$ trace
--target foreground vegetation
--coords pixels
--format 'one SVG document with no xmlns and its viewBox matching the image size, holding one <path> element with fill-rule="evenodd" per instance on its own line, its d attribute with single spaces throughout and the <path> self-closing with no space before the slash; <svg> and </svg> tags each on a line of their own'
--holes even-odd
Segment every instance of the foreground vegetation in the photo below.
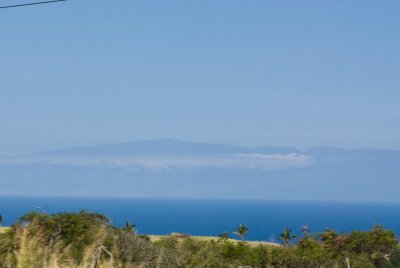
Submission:
<svg viewBox="0 0 400 268">
<path fill-rule="evenodd" d="M 310 234 L 306 228 L 301 236 L 293 246 L 290 242 L 294 237 L 287 228 L 281 235 L 282 245 L 276 245 L 269 243 L 251 243 L 244 240 L 249 228 L 243 225 L 239 226 L 236 232 L 241 240 L 232 240 L 227 233 L 221 234 L 219 238 L 199 238 L 178 234 L 162 237 L 139 235 L 135 233 L 135 226 L 129 222 L 124 228 L 117 228 L 111 225 L 109 219 L 103 215 L 82 211 L 78 213 L 64 213 L 49 215 L 33 212 L 23 216 L 9 228 L 3 228 L 0 234 L 0 267 L 123 267 L 172 267 L 238 267 L 242 266 L 259 267 L 296 267 L 346 267 L 346 258 L 352 268 L 384 267 L 382 268 L 400 267 L 400 250 L 397 239 L 393 232 L 378 226 L 367 232 L 354 231 L 346 234 L 328 230 L 320 234 Z"/>
</svg>

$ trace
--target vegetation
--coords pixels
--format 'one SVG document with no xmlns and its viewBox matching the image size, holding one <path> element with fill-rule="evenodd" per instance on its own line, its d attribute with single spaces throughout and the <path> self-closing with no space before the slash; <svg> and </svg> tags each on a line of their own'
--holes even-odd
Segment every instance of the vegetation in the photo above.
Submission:
<svg viewBox="0 0 400 268">
<path fill-rule="evenodd" d="M 241 237 L 242 242 L 244 242 L 246 234 L 247 234 L 249 230 L 248 226 L 242 224 L 238 227 L 237 227 L 236 231 L 233 233 Z"/>
<path fill-rule="evenodd" d="M 137 226 L 132 223 L 128 221 L 127 223 L 126 221 L 125 227 L 122 229 L 124 230 L 131 233 L 135 233 L 135 231 L 136 233 L 135 228 Z"/>
<path fill-rule="evenodd" d="M 0 267 L 72 267 L 158 267 L 162 268 L 173 267 L 233 267 L 248 266 L 256 268 L 272 268 L 276 267 L 293 268 L 315 268 L 320 267 L 345 268 L 347 257 L 352 268 L 366 268 L 370 267 L 387 268 L 400 267 L 400 249 L 397 238 L 393 232 L 378 225 L 368 232 L 355 231 L 348 233 L 339 233 L 334 230 L 327 230 L 320 234 L 310 234 L 307 228 L 303 228 L 303 236 L 293 243 L 289 243 L 295 238 L 290 229 L 285 229 L 280 237 L 284 246 L 244 241 L 249 229 L 246 225 L 240 225 L 235 232 L 241 237 L 241 241 L 229 239 L 229 232 L 224 232 L 218 238 L 202 239 L 181 234 L 174 234 L 153 240 L 151 236 L 136 234 L 133 224 L 128 222 L 124 228 L 117 228 L 111 225 L 109 219 L 103 215 L 82 211 L 78 213 L 62 213 L 49 215 L 33 212 L 25 215 L 16 223 L 0 234 Z"/>
<path fill-rule="evenodd" d="M 217 237 L 219 237 L 218 241 L 220 241 L 224 242 L 228 241 L 229 237 L 229 232 L 226 231 L 222 233 Z"/>
<path fill-rule="evenodd" d="M 296 236 L 291 234 L 293 230 L 285 228 L 283 232 L 283 233 L 280 234 L 280 240 L 283 241 L 284 245 L 287 246 L 289 245 L 291 240 L 295 238 L 296 238 Z"/>
</svg>

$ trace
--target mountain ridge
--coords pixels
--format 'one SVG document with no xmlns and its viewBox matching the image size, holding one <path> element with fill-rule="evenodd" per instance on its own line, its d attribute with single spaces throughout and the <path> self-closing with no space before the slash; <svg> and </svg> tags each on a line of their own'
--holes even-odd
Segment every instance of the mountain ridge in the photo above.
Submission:
<svg viewBox="0 0 400 268">
<path fill-rule="evenodd" d="M 101 196 L 181 197 L 224 198 L 257 198 L 285 200 L 307 200 L 400 201 L 397 190 L 400 186 L 400 151 L 369 149 L 346 149 L 327 147 L 317 147 L 303 151 L 290 147 L 262 147 L 249 148 L 241 146 L 220 145 L 216 144 L 182 142 L 174 140 L 151 141 L 82 147 L 14 157 L 10 158 L 4 157 L 0 158 L 0 195 L 68 195 Z"/>
</svg>

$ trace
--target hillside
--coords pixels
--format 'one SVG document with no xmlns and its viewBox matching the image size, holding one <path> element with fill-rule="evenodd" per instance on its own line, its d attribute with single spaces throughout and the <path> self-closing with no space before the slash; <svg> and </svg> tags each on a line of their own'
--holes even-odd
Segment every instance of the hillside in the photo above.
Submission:
<svg viewBox="0 0 400 268">
<path fill-rule="evenodd" d="M 131 227 L 120 229 L 111 225 L 109 219 L 103 215 L 82 211 L 78 214 L 70 213 L 62 213 L 51 216 L 34 212 L 22 216 L 19 221 L 11 227 L 1 227 L 0 232 L 0 267 L 49 267 L 53 268 L 64 267 L 166 267 L 189 267 L 183 263 L 193 262 L 193 266 L 202 267 L 203 260 L 197 259 L 197 256 L 188 256 L 189 252 L 185 252 L 185 257 L 180 256 L 180 252 L 186 251 L 188 247 L 204 248 L 205 251 L 225 245 L 229 245 L 234 248 L 245 246 L 240 241 L 232 239 L 226 240 L 221 244 L 220 238 L 212 237 L 191 237 L 181 234 L 172 234 L 168 236 L 158 236 L 136 235 Z M 277 244 L 263 242 L 246 242 L 246 247 L 253 248 L 263 248 L 276 247 Z M 239 260 L 226 261 L 228 267 L 239 264 Z"/>
<path fill-rule="evenodd" d="M 294 246 L 290 243 L 293 238 L 290 230 L 286 230 L 281 236 L 284 246 L 263 242 L 243 242 L 231 239 L 225 235 L 218 238 L 210 237 L 192 237 L 182 234 L 172 234 L 168 236 L 155 236 L 139 235 L 135 233 L 135 226 L 128 224 L 122 229 L 112 226 L 108 218 L 100 214 L 83 211 L 79 213 L 62 213 L 49 215 L 32 212 L 21 217 L 19 221 L 9 228 L 2 228 L 0 235 L 0 267 L 60 268 L 69 267 L 73 268 L 120 267 L 152 267 L 156 268 L 173 267 L 223 267 L 230 268 L 244 266 L 259 268 L 281 268 L 343 267 L 345 258 L 349 258 L 353 268 L 365 268 L 372 267 L 385 268 L 400 267 L 400 249 L 394 233 L 377 226 L 369 232 L 354 231 L 348 234 L 338 233 L 333 230 L 328 230 L 321 234 L 309 234 L 306 230 Z"/>
</svg>

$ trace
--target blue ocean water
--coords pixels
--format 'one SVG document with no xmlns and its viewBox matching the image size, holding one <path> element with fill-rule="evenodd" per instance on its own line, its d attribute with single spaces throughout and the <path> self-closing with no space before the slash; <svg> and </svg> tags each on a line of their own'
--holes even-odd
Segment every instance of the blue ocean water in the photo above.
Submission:
<svg viewBox="0 0 400 268">
<path fill-rule="evenodd" d="M 233 231 L 240 224 L 246 224 L 251 228 L 246 239 L 253 240 L 276 241 L 283 228 L 291 228 L 295 233 L 299 233 L 302 225 L 308 225 L 311 232 L 320 232 L 328 228 L 346 232 L 353 230 L 370 230 L 376 223 L 393 230 L 400 236 L 400 203 L 349 203 L 290 201 L 240 200 L 182 199 L 115 198 L 17 197 L 0 197 L 0 214 L 3 215 L 4 225 L 9 225 L 14 222 L 22 215 L 30 211 L 39 211 L 49 213 L 78 211 L 83 209 L 104 214 L 111 218 L 114 225 L 121 226 L 127 221 L 134 222 L 140 234 L 168 234 L 172 232 L 178 232 L 193 235 L 217 235 L 225 231 Z"/>
</svg>

